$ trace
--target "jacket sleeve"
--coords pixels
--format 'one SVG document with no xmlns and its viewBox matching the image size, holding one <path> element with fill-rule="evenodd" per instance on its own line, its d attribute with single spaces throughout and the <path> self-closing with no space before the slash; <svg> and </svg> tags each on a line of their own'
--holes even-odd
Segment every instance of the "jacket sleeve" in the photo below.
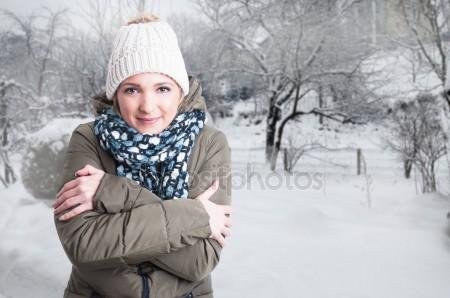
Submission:
<svg viewBox="0 0 450 298">
<path fill-rule="evenodd" d="M 190 177 L 191 183 L 189 191 L 189 198 L 193 199 L 209 187 L 215 178 L 219 177 L 219 190 L 211 197 L 211 201 L 218 204 L 227 205 L 231 203 L 231 185 L 230 150 L 226 136 L 220 131 L 210 137 L 202 146 L 207 148 L 204 154 L 206 155 L 205 161 L 199 167 L 199 171 L 195 175 Z M 198 238 L 194 244 L 168 254 L 162 254 L 150 259 L 143 258 L 139 261 L 150 261 L 155 265 L 168 272 L 189 281 L 198 281 L 203 279 L 215 268 L 219 261 L 221 251 L 221 247 L 217 241 L 213 239 Z M 103 212 L 121 212 L 130 210 L 131 205 L 128 202 L 129 193 L 135 187 L 125 178 L 107 174 L 101 184 L 98 191 L 95 196 L 95 203 L 97 209 Z"/>
<path fill-rule="evenodd" d="M 198 281 L 203 279 L 210 274 L 219 262 L 221 247 L 216 240 L 208 238 L 209 239 L 199 239 L 194 245 L 185 247 L 175 252 L 163 255 L 159 255 L 149 261 L 153 264 L 177 276 L 190 281 Z M 189 197 L 194 198 L 209 187 L 215 178 L 219 177 L 219 190 L 211 197 L 211 201 L 218 204 L 231 204 L 231 184 L 230 161 L 230 151 L 226 137 L 222 132 L 218 132 L 211 138 L 210 143 L 207 147 L 206 160 L 195 177 L 191 177 L 193 182 L 189 191 Z"/>
<path fill-rule="evenodd" d="M 59 221 L 55 215 L 54 219 L 59 238 L 66 253 L 73 264 L 79 267 L 94 268 L 106 268 L 115 267 L 126 264 L 138 264 L 144 259 L 150 259 L 158 255 L 167 254 L 193 244 L 200 238 L 208 238 L 211 233 L 209 225 L 209 216 L 200 202 L 195 200 L 172 200 L 164 201 L 149 191 L 130 182 L 121 180 L 121 183 L 112 188 L 121 188 L 126 193 L 126 197 L 122 198 L 129 210 L 113 214 L 100 212 L 96 210 L 85 212 L 67 221 Z M 80 132 L 80 126 L 72 135 L 66 155 L 60 187 L 74 178 L 74 173 L 88 163 L 102 169 L 95 143 Z M 103 186 L 103 190 L 106 194 L 110 191 Z M 117 197 L 116 193 L 111 197 Z"/>
</svg>

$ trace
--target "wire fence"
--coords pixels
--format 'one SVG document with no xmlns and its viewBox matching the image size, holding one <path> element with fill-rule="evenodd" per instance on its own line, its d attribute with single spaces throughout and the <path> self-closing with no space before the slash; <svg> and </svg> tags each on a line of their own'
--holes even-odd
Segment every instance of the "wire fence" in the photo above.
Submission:
<svg viewBox="0 0 450 298">
<path fill-rule="evenodd" d="M 393 151 L 374 148 L 355 148 L 348 147 L 329 150 L 327 149 L 317 149 L 304 153 L 295 166 L 294 171 L 311 173 L 320 172 L 326 175 L 365 175 L 391 177 L 394 179 L 404 177 L 404 168 L 401 160 Z M 233 166 L 237 171 L 250 169 L 255 172 L 265 172 L 270 170 L 270 166 L 265 161 L 265 147 L 254 147 L 252 148 L 232 148 L 232 158 Z M 444 157 L 437 161 L 435 169 L 438 191 L 446 195 L 450 195 L 450 175 L 446 158 Z M 410 178 L 416 185 L 417 189 L 421 190 L 421 180 L 420 173 L 414 166 Z M 283 153 L 281 150 L 277 160 L 276 168 L 278 172 L 283 170 Z"/>
</svg>

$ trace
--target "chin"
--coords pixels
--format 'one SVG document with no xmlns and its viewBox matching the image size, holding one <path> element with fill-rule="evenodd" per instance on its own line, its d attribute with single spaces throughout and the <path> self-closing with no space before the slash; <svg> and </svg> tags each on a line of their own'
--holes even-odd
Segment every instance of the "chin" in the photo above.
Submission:
<svg viewBox="0 0 450 298">
<path fill-rule="evenodd" d="M 158 119 L 160 120 L 155 123 L 150 124 L 148 123 L 141 123 L 143 122 L 138 120 L 134 123 L 137 124 L 134 126 L 136 130 L 137 130 L 142 134 L 157 134 L 163 131 L 165 127 L 163 127 L 163 123 L 160 121 L 163 119 Z"/>
</svg>

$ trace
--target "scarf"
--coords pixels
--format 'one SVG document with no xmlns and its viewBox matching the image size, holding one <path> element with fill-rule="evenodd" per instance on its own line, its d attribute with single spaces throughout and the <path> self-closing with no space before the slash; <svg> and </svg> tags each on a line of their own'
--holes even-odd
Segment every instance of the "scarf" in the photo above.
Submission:
<svg viewBox="0 0 450 298">
<path fill-rule="evenodd" d="M 187 161 L 197 137 L 204 125 L 206 118 L 205 112 L 196 109 L 178 114 L 166 129 L 158 134 L 142 134 L 130 126 L 111 108 L 106 108 L 96 118 L 94 124 L 94 132 L 102 148 L 111 154 L 117 163 L 116 174 L 134 180 L 164 200 L 171 199 L 188 198 L 188 184 L 189 174 L 187 170 Z"/>
</svg>

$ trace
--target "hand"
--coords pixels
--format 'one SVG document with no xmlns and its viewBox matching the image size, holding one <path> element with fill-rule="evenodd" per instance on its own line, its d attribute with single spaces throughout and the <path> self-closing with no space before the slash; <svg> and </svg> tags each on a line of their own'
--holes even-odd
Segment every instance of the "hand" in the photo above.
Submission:
<svg viewBox="0 0 450 298">
<path fill-rule="evenodd" d="M 74 174 L 79 177 L 66 183 L 57 195 L 56 200 L 53 204 L 55 214 L 59 214 L 71 208 L 74 208 L 57 219 L 62 220 L 67 220 L 85 211 L 92 210 L 93 208 L 93 200 L 96 192 L 105 172 L 90 165 L 85 166 Z"/>
<path fill-rule="evenodd" d="M 232 209 L 230 205 L 219 205 L 214 203 L 209 200 L 212 195 L 218 190 L 219 185 L 219 181 L 217 178 L 212 185 L 206 190 L 198 196 L 197 195 L 196 199 L 201 201 L 209 216 L 210 216 L 209 223 L 212 233 L 209 237 L 217 240 L 222 247 L 225 245 L 225 238 L 231 235 L 230 229 L 232 225 L 231 218 L 228 216 L 232 214 Z"/>
</svg>

